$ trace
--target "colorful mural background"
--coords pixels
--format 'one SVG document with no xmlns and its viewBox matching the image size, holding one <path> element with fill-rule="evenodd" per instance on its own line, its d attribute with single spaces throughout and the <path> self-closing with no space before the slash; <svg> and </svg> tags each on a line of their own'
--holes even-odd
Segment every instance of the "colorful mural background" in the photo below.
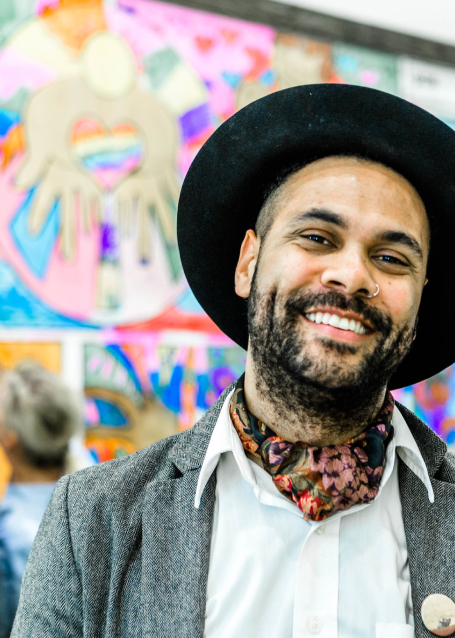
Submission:
<svg viewBox="0 0 455 638">
<path fill-rule="evenodd" d="M 270 27 L 196 11 L 152 0 L 2 0 L 0 12 L 0 342 L 0 357 L 13 361 L 37 352 L 34 344 L 40 342 L 44 353 L 57 346 L 60 372 L 74 389 L 84 395 L 88 446 L 97 461 L 125 454 L 194 423 L 230 381 L 243 371 L 245 353 L 229 341 L 201 310 L 183 278 L 176 242 L 176 208 L 180 185 L 196 153 L 210 134 L 239 108 L 268 93 L 302 83 L 343 82 L 378 88 L 428 105 L 449 122 L 455 121 L 455 96 L 418 85 L 425 74 L 440 77 L 437 66 L 425 64 L 425 68 L 398 57 L 340 43 L 320 43 L 304 37 L 280 33 Z M 423 417 L 447 442 L 455 444 L 455 378 L 450 368 L 433 380 L 396 392 L 397 397 Z"/>
</svg>

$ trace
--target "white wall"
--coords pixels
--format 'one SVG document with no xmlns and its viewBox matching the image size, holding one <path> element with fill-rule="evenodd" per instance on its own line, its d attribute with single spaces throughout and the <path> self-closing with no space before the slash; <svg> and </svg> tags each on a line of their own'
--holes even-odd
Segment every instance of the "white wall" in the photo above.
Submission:
<svg viewBox="0 0 455 638">
<path fill-rule="evenodd" d="M 449 44 L 455 45 L 455 0 L 329 0 L 274 0 L 286 4 L 293 4 L 308 9 L 363 23 Z"/>
</svg>

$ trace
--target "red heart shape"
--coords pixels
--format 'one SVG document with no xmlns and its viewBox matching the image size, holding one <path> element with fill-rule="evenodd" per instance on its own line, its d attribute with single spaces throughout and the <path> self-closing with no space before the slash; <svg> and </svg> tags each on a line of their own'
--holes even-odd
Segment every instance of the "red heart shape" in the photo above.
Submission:
<svg viewBox="0 0 455 638">
<path fill-rule="evenodd" d="M 214 42 L 212 39 L 199 36 L 196 37 L 196 42 L 198 46 L 202 51 L 206 52 L 212 48 L 214 44 Z"/>
</svg>

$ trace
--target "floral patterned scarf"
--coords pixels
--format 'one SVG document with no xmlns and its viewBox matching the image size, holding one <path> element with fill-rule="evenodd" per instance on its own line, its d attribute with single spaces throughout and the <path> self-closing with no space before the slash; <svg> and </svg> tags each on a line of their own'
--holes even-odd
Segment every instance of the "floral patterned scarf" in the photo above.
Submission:
<svg viewBox="0 0 455 638">
<path fill-rule="evenodd" d="M 301 442 L 291 443 L 276 435 L 271 429 L 247 411 L 244 399 L 244 374 L 238 381 L 230 405 L 230 413 L 232 421 L 245 450 L 262 460 L 264 468 L 272 477 L 275 485 L 280 492 L 290 500 L 296 503 L 306 520 L 320 521 L 325 519 L 337 510 L 345 510 L 354 505 L 368 503 L 374 499 L 377 494 L 382 475 L 386 448 L 393 436 L 393 428 L 391 421 L 395 401 L 388 390 L 383 405 L 373 425 L 359 435 L 341 444 L 321 447 L 310 446 Z"/>
</svg>

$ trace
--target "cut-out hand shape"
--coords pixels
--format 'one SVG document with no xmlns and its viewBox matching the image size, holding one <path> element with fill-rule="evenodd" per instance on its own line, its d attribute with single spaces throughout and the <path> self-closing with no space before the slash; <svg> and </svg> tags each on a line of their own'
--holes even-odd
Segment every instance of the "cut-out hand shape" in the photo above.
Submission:
<svg viewBox="0 0 455 638">
<path fill-rule="evenodd" d="M 54 158 L 49 163 L 40 153 L 30 154 L 31 160 L 24 163 L 16 178 L 16 186 L 22 190 L 28 190 L 36 185 L 36 190 L 31 206 L 29 220 L 29 229 L 32 234 L 38 234 L 43 226 L 55 201 L 59 199 L 60 211 L 60 221 L 61 251 L 64 258 L 71 261 L 75 255 L 76 219 L 76 207 L 80 209 L 84 229 L 89 230 L 92 226 L 93 220 L 100 218 L 102 192 L 100 186 L 89 176 L 81 172 L 75 172 L 73 164 L 60 158 Z"/>
<path fill-rule="evenodd" d="M 175 220 L 170 211 L 172 201 L 177 202 L 179 194 L 179 187 L 174 177 L 169 173 L 164 173 L 158 177 L 145 171 L 140 171 L 122 182 L 115 191 L 121 229 L 129 229 L 134 215 L 138 215 L 139 223 L 139 256 L 142 261 L 148 261 L 151 257 L 151 243 L 149 233 L 150 226 L 148 220 L 151 213 L 155 215 L 160 225 L 166 241 L 171 244 L 176 243 L 176 229 Z"/>
<path fill-rule="evenodd" d="M 114 192 L 121 222 L 127 224 L 132 213 L 138 209 L 140 226 L 144 231 L 140 238 L 139 255 L 142 260 L 150 260 L 150 232 L 149 211 L 156 214 L 167 242 L 175 242 L 175 217 L 172 212 L 180 191 L 175 176 L 178 135 L 175 120 L 152 94 L 140 87 L 137 81 L 134 59 L 126 43 L 117 36 L 105 33 L 92 36 L 86 46 L 88 54 L 82 57 L 81 75 L 68 77 L 47 85 L 36 93 L 29 102 L 25 117 L 26 158 L 16 178 L 16 186 L 23 190 L 37 187 L 30 209 L 29 229 L 34 235 L 40 232 L 55 201 L 60 200 L 61 251 L 66 260 L 76 257 L 77 211 L 80 207 L 84 229 L 90 229 L 94 220 L 104 218 L 103 193 Z M 97 59 L 113 59 L 117 55 L 119 60 L 111 78 L 102 65 L 102 75 L 97 72 Z M 120 164 L 111 170 L 111 163 L 120 157 Z"/>
</svg>

